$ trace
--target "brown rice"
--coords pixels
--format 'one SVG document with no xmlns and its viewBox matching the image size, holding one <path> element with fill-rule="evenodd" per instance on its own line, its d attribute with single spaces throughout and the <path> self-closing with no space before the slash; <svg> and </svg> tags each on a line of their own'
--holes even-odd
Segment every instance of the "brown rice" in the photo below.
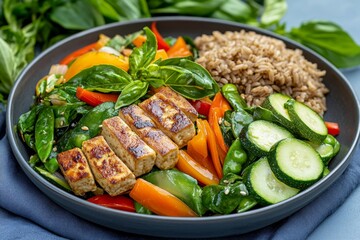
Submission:
<svg viewBox="0 0 360 240">
<path fill-rule="evenodd" d="M 326 110 L 326 103 L 325 94 L 329 91 L 322 81 L 325 71 L 318 70 L 317 65 L 306 60 L 299 49 L 294 50 L 286 48 L 285 43 L 280 40 L 266 36 L 243 30 L 239 32 L 226 32 L 223 34 L 217 31 L 210 35 L 203 35 L 195 39 L 195 43 L 199 50 L 200 57 L 196 61 L 205 67 L 219 84 L 233 83 L 237 85 L 239 91 L 250 106 L 260 105 L 267 96 L 274 92 L 280 92 L 291 96 L 297 100 L 306 104 L 322 115 Z"/>
</svg>

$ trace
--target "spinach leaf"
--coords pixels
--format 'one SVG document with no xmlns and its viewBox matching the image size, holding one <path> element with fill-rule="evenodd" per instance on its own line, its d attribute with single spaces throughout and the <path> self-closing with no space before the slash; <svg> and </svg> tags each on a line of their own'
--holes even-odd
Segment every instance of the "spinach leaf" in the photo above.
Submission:
<svg viewBox="0 0 360 240">
<path fill-rule="evenodd" d="M 73 2 L 69 1 L 63 5 L 53 9 L 50 15 L 51 20 L 55 22 L 61 26 L 67 29 L 78 30 L 83 30 L 98 26 L 105 24 L 105 20 L 101 14 L 89 1 L 83 0 L 77 0 Z"/>
<path fill-rule="evenodd" d="M 285 14 L 287 10 L 287 5 L 286 0 L 265 0 L 264 3 L 264 11 L 261 17 L 260 22 L 261 24 L 265 26 L 269 26 L 278 23 L 282 18 Z"/>
<path fill-rule="evenodd" d="M 57 147 L 58 152 L 65 151 L 75 147 L 81 147 L 82 141 L 89 139 L 98 135 L 101 130 L 100 126 L 105 119 L 110 118 L 118 114 L 118 110 L 114 110 L 114 104 L 110 102 L 107 102 L 99 105 L 92 109 L 79 120 L 78 124 L 74 128 L 67 132 L 58 140 Z"/>
<path fill-rule="evenodd" d="M 286 35 L 289 37 L 307 46 L 322 55 L 326 58 L 336 66 L 340 68 L 346 68 L 355 66 L 360 65 L 360 46 L 352 39 L 350 35 L 345 32 L 341 27 L 334 23 L 327 21 L 310 21 L 304 23 L 298 28 L 292 28 L 290 32 Z"/>
<path fill-rule="evenodd" d="M 140 81 L 141 80 L 137 80 L 130 83 L 124 88 L 119 97 L 115 105 L 115 108 L 118 109 L 124 106 L 130 105 L 142 97 L 146 94 L 148 89 L 149 83 Z"/>
<path fill-rule="evenodd" d="M 146 67 L 154 60 L 157 48 L 157 43 L 156 38 L 153 32 L 147 27 L 144 28 L 144 29 L 147 39 L 145 43 L 140 47 L 134 49 L 132 53 L 129 57 L 129 72 L 132 77 L 136 79 L 137 78 L 136 74 L 140 68 Z"/>
<path fill-rule="evenodd" d="M 62 85 L 61 87 L 71 86 L 76 87 L 80 86 L 88 90 L 94 90 L 102 92 L 111 92 L 122 91 L 132 80 L 131 76 L 125 71 L 119 68 L 115 67 L 111 65 L 97 65 L 86 69 L 80 72 L 69 80 L 69 81 Z"/>
</svg>

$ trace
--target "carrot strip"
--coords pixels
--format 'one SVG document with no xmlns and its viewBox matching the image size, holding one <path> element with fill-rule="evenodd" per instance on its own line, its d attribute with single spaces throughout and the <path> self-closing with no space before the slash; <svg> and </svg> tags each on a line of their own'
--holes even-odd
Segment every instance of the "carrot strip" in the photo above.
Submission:
<svg viewBox="0 0 360 240">
<path fill-rule="evenodd" d="M 133 189 L 129 193 L 130 197 L 151 211 L 159 215 L 166 216 L 189 217 L 196 217 L 197 215 L 194 211 L 183 202 L 179 199 L 167 191 L 143 179 L 138 178 L 135 184 Z"/>
<path fill-rule="evenodd" d="M 220 118 L 219 115 L 224 115 L 224 113 L 221 113 L 221 112 L 220 108 L 213 108 L 209 113 L 209 123 L 213 130 L 216 137 L 217 142 L 219 145 L 219 146 L 223 152 L 227 153 L 227 152 L 229 148 L 226 144 L 221 131 L 219 123 Z M 211 125 L 210 123 L 211 121 Z"/>
<path fill-rule="evenodd" d="M 77 87 L 76 92 L 76 97 L 82 101 L 92 106 L 96 106 L 101 104 L 105 102 L 116 102 L 119 96 L 119 94 L 104 93 L 94 92 L 89 91 L 80 87 Z"/>
<path fill-rule="evenodd" d="M 176 167 L 181 171 L 193 177 L 205 185 L 211 185 L 218 184 L 219 182 L 219 178 L 207 169 L 195 161 L 186 151 L 182 150 L 180 150 L 179 154 L 179 158 Z"/>
<path fill-rule="evenodd" d="M 217 143 L 215 135 L 207 120 L 204 120 L 205 128 L 206 126 L 207 136 L 207 142 L 210 152 L 213 163 L 217 174 L 220 179 L 221 179 L 223 175 L 222 171 L 222 167 L 217 147 Z"/>
</svg>

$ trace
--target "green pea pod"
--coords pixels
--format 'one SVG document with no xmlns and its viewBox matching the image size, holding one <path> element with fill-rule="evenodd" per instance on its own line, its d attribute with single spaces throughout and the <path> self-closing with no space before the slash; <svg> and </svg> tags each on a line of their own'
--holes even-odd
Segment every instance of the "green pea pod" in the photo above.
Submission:
<svg viewBox="0 0 360 240">
<path fill-rule="evenodd" d="M 49 156 L 53 147 L 54 135 L 54 122 L 55 120 L 54 113 L 51 107 L 44 107 L 40 111 L 35 124 L 35 145 L 36 151 L 39 157 L 42 162 L 46 162 L 46 160 Z"/>
<path fill-rule="evenodd" d="M 330 144 L 333 148 L 333 156 L 334 156 L 339 152 L 340 148 L 340 144 L 337 139 L 333 136 L 329 134 L 328 134 L 324 141 L 323 142 L 327 144 Z"/>
<path fill-rule="evenodd" d="M 222 86 L 221 91 L 223 95 L 227 100 L 234 110 L 244 109 L 248 109 L 247 103 L 245 101 L 241 96 L 238 91 L 237 87 L 233 84 L 232 84 L 229 83 Z"/>
<path fill-rule="evenodd" d="M 253 116 L 254 120 L 265 120 L 273 122 L 278 122 L 276 118 L 273 113 L 269 110 L 260 106 L 257 106 L 253 108 Z"/>
<path fill-rule="evenodd" d="M 188 175 L 184 173 L 177 170 L 163 170 L 159 171 L 155 171 L 143 176 L 144 179 L 161 188 L 169 192 L 181 200 L 186 204 L 200 216 L 204 214 L 205 210 L 202 205 L 201 198 L 202 191 L 196 180 Z"/>
<path fill-rule="evenodd" d="M 122 107 L 127 106 L 133 103 L 142 97 L 146 94 L 149 86 L 149 83 L 140 81 L 141 80 L 137 80 L 130 83 L 124 88 L 119 97 L 115 105 L 115 108 L 118 109 Z"/>
<path fill-rule="evenodd" d="M 51 173 L 55 173 L 58 170 L 59 166 L 56 158 L 49 158 L 44 164 L 44 165 L 46 169 L 47 170 Z"/>
<path fill-rule="evenodd" d="M 224 161 L 223 169 L 223 173 L 225 177 L 228 173 L 240 174 L 243 166 L 246 163 L 247 159 L 247 154 L 243 148 L 242 147 L 239 138 L 237 138 L 232 144 L 229 149 Z"/>
<path fill-rule="evenodd" d="M 81 147 L 82 142 L 93 137 L 99 134 L 103 120 L 110 118 L 118 114 L 118 110 L 114 110 L 114 103 L 110 102 L 107 102 L 99 105 L 92 109 L 80 119 L 78 123 L 72 130 L 68 131 L 62 135 L 58 142 L 57 147 L 58 152 L 65 151 L 75 147 Z"/>
</svg>

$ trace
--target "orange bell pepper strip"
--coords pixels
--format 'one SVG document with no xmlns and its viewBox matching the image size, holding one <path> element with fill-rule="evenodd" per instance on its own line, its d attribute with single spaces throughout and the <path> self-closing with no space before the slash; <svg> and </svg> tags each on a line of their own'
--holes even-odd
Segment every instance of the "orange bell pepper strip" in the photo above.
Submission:
<svg viewBox="0 0 360 240">
<path fill-rule="evenodd" d="M 168 59 L 168 56 L 165 50 L 161 49 L 159 50 L 157 50 L 155 56 L 154 60 L 152 61 L 155 61 L 159 59 L 166 60 L 164 59 Z"/>
<path fill-rule="evenodd" d="M 185 151 L 180 149 L 179 153 L 179 157 L 178 161 L 176 165 L 177 169 L 191 176 L 197 180 L 201 183 L 205 185 L 215 185 L 219 183 L 219 181 L 218 177 L 211 172 L 196 161 Z"/>
<path fill-rule="evenodd" d="M 203 120 L 206 128 L 207 134 L 207 143 L 215 170 L 219 179 L 220 179 L 223 177 L 223 173 L 222 168 L 221 161 L 219 157 L 218 146 L 218 144 L 214 133 L 213 130 L 209 124 L 207 120 Z"/>
<path fill-rule="evenodd" d="M 98 50 L 106 45 L 110 39 L 109 37 L 103 34 L 100 34 L 99 37 L 98 41 L 97 41 L 95 46 L 95 50 Z"/>
<path fill-rule="evenodd" d="M 116 102 L 119 96 L 119 94 L 104 93 L 94 92 L 89 91 L 80 87 L 77 87 L 76 92 L 76 97 L 82 101 L 87 103 L 88 105 L 92 106 L 96 106 L 101 104 L 105 102 Z"/>
<path fill-rule="evenodd" d="M 97 43 L 92 43 L 88 45 L 75 51 L 71 53 L 64 58 L 59 62 L 59 64 L 66 65 L 70 64 L 70 63 L 78 57 L 86 53 L 95 49 L 96 49 L 97 45 Z"/>
<path fill-rule="evenodd" d="M 176 41 L 167 51 L 169 58 L 179 57 L 183 57 L 192 56 L 192 52 L 189 49 L 183 37 L 179 36 Z"/>
<path fill-rule="evenodd" d="M 143 179 L 138 178 L 133 188 L 129 193 L 130 197 L 151 211 L 159 215 L 165 216 L 184 217 L 194 217 L 198 216 L 193 210 L 178 198 L 173 195 L 167 191 Z"/>
<path fill-rule="evenodd" d="M 207 142 L 206 137 L 206 129 L 204 124 L 202 120 L 200 119 L 196 119 L 197 133 L 188 143 L 187 146 L 187 153 L 195 159 L 203 159 L 207 158 L 208 154 Z"/>
<path fill-rule="evenodd" d="M 140 35 L 135 38 L 132 42 L 136 47 L 139 47 L 143 45 L 143 44 L 146 40 L 146 36 L 140 34 Z"/>
<path fill-rule="evenodd" d="M 229 147 L 227 146 L 223 137 L 222 132 L 220 128 L 219 121 L 221 115 L 223 116 L 224 114 L 220 112 L 222 110 L 219 108 L 215 108 L 210 111 L 209 112 L 209 117 L 208 115 L 209 121 L 209 123 L 214 132 L 216 138 L 217 144 L 218 142 L 219 147 L 223 152 L 227 153 Z"/>
<path fill-rule="evenodd" d="M 111 54 L 104 52 L 88 52 L 78 57 L 70 66 L 68 70 L 65 74 L 64 76 L 66 80 L 67 81 L 84 69 L 92 67 L 96 65 L 100 65 L 104 64 L 108 65 L 112 65 L 127 71 L 129 67 L 129 65 L 128 61 L 112 54 Z"/>
</svg>

